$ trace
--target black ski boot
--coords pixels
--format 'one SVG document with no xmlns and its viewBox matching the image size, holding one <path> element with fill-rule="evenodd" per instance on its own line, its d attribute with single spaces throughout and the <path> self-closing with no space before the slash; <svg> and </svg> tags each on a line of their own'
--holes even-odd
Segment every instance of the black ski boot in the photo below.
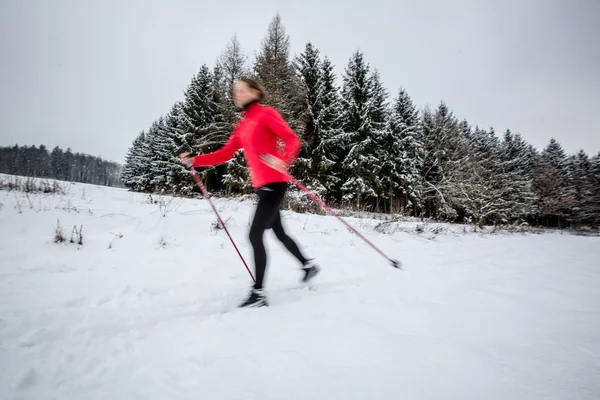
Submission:
<svg viewBox="0 0 600 400">
<path fill-rule="evenodd" d="M 268 301 L 267 303 L 266 297 L 262 289 L 258 289 L 252 288 L 249 296 L 246 301 L 239 306 L 241 308 L 250 308 L 268 306 Z"/>
<path fill-rule="evenodd" d="M 308 260 L 304 265 L 302 269 L 304 273 L 302 280 L 303 283 L 306 283 L 313 279 L 320 271 L 320 268 L 315 264 L 313 260 Z"/>
</svg>

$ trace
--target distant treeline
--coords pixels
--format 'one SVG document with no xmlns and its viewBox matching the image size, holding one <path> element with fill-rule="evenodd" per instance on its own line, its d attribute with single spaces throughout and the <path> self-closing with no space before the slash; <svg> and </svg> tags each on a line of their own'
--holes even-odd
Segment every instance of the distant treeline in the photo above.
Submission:
<svg viewBox="0 0 600 400">
<path fill-rule="evenodd" d="M 16 145 L 9 147 L 0 147 L 0 173 L 54 179 L 99 185 L 121 187 L 122 183 L 120 178 L 122 166 L 117 163 L 104 160 L 99 157 L 81 153 L 73 153 L 70 148 L 65 151 L 56 146 L 50 153 L 45 145 L 35 146 L 23 146 Z"/>
</svg>

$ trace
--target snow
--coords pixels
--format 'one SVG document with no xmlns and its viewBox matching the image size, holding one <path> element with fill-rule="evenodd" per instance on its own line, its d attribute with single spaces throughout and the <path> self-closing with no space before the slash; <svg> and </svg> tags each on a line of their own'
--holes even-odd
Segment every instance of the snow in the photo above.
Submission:
<svg viewBox="0 0 600 400">
<path fill-rule="evenodd" d="M 391 257 L 401 259 L 406 270 L 396 270 L 333 217 L 284 212 L 284 223 L 309 256 L 317 257 L 323 269 L 312 291 L 298 284 L 298 266 L 269 231 L 266 238 L 271 257 L 266 282 L 271 308 L 243 310 L 235 308 L 247 293 L 251 280 L 223 230 L 214 230 L 215 216 L 205 199 L 164 199 L 152 205 L 147 195 L 101 186 L 63 183 L 66 194 L 39 194 L 0 190 L 0 399 L 7 399 L 353 399 L 600 399 L 600 299 L 599 238 L 559 234 L 495 234 L 449 225 L 441 232 L 414 233 L 415 222 L 398 222 L 398 229 L 374 230 L 380 219 L 346 219 Z M 248 264 L 253 263 L 246 236 L 254 202 L 213 199 Z M 52 242 L 58 219 L 66 232 L 67 243 Z M 84 244 L 68 243 L 74 226 L 82 228 Z"/>
</svg>

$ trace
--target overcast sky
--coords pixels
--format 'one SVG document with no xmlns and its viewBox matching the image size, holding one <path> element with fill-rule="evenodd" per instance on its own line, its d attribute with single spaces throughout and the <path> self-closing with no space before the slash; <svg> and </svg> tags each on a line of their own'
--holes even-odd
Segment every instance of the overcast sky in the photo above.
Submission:
<svg viewBox="0 0 600 400">
<path fill-rule="evenodd" d="M 420 108 L 429 103 L 433 108 L 443 99 L 458 117 L 485 128 L 493 126 L 498 134 L 509 128 L 540 149 L 554 136 L 569 154 L 582 148 L 592 155 L 600 151 L 600 44 L 600 0 L 441 0 L 297 1 L 253 0 L 249 1 L 175 0 L 0 0 L 0 145 L 35 145 L 59 146 L 121 162 L 133 139 L 182 97 L 184 88 L 203 63 L 212 66 L 235 32 L 249 56 L 256 52 L 274 15 L 279 12 L 291 40 L 293 54 L 300 53 L 308 40 L 334 63 L 340 74 L 354 50 L 361 50 L 372 67 L 377 68 L 392 98 L 402 85 Z"/>
</svg>

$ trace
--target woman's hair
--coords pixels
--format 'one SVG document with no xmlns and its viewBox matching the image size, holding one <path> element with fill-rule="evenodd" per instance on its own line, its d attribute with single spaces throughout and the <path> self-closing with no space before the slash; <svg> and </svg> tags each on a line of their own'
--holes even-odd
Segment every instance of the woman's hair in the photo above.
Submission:
<svg viewBox="0 0 600 400">
<path fill-rule="evenodd" d="M 266 98 L 266 92 L 263 86 L 255 80 L 251 78 L 245 77 L 239 79 L 240 82 L 243 82 L 247 84 L 250 88 L 258 91 L 259 93 L 259 99 L 257 99 L 261 102 L 265 100 Z"/>
</svg>

